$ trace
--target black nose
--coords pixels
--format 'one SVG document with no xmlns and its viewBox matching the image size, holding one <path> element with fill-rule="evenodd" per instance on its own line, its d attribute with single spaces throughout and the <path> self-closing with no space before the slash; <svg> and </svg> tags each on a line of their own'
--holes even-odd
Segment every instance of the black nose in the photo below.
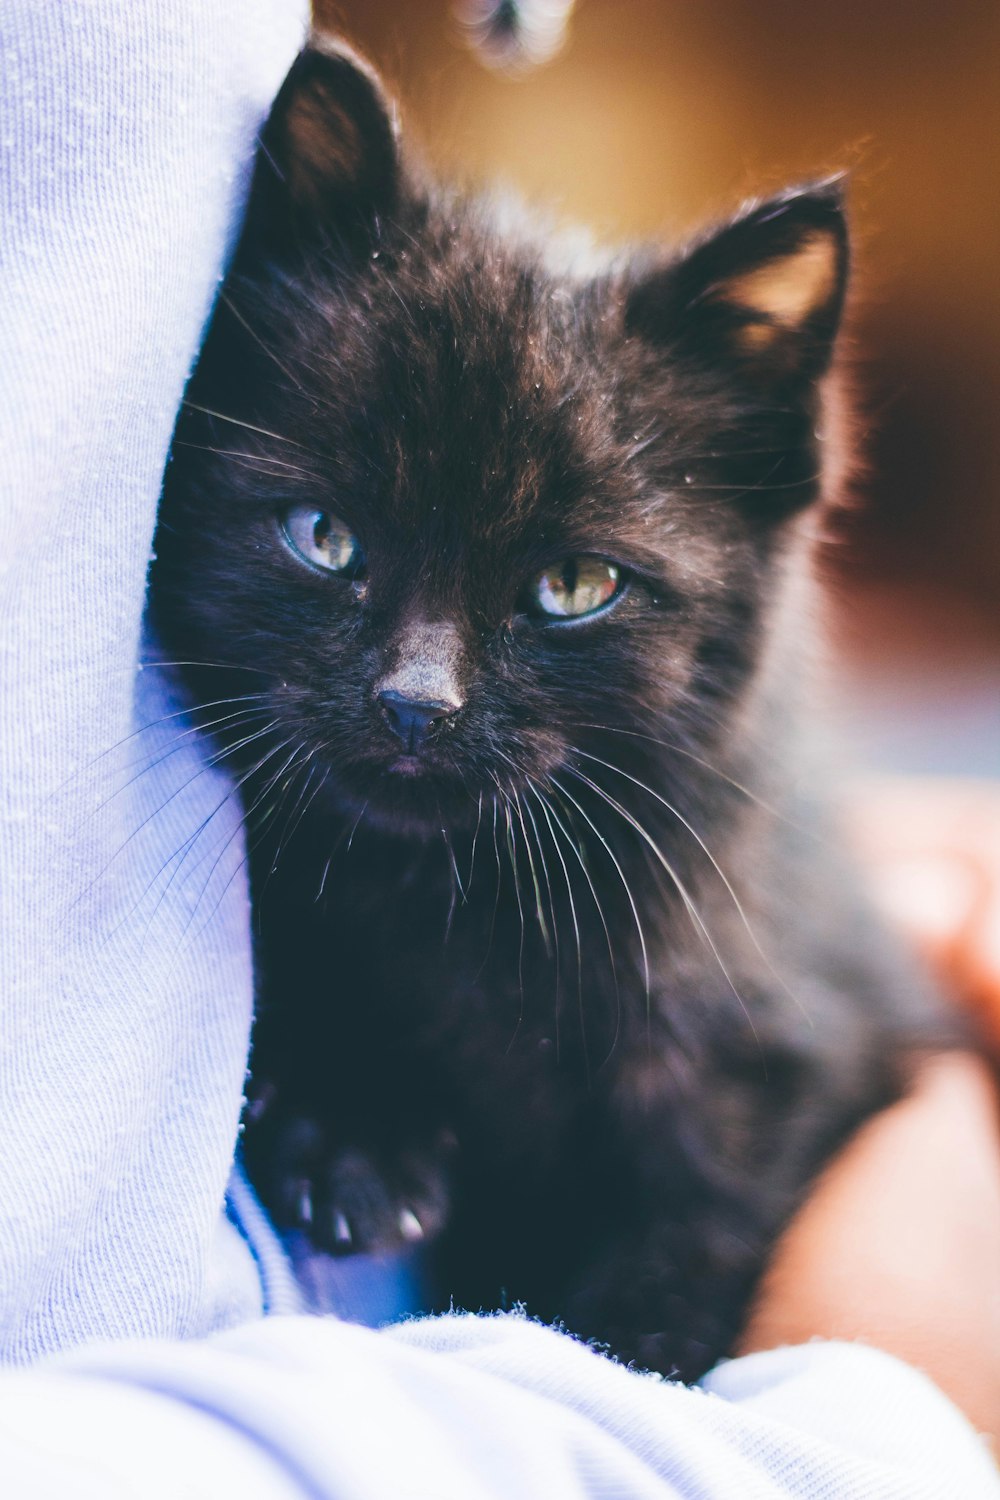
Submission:
<svg viewBox="0 0 1000 1500">
<path fill-rule="evenodd" d="M 441 701 L 420 701 L 411 699 L 395 691 L 386 690 L 378 693 L 378 701 L 392 732 L 399 738 L 408 754 L 417 754 L 440 726 L 458 712 L 457 706 Z"/>
</svg>

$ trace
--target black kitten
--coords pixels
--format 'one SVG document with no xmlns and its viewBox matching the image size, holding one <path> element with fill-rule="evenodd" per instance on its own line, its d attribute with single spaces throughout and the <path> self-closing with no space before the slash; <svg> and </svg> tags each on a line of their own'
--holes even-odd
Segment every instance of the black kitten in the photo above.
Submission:
<svg viewBox="0 0 1000 1500">
<path fill-rule="evenodd" d="M 823 834 L 817 800 L 826 778 L 808 743 L 810 536 L 825 485 L 829 372 L 848 264 L 840 188 L 826 183 L 759 204 L 683 253 L 559 267 L 553 244 L 427 183 L 400 159 L 391 109 L 357 60 L 317 40 L 297 61 L 268 122 L 244 235 L 179 424 L 163 505 L 154 582 L 155 624 L 171 657 L 220 664 L 186 671 L 196 711 L 230 759 L 245 797 L 259 938 L 260 1001 L 252 1064 L 257 1106 L 246 1126 L 246 1160 L 270 1213 L 336 1252 L 435 1236 L 442 1296 L 476 1307 L 514 1298 L 648 1367 L 695 1376 L 730 1345 L 767 1250 L 818 1166 L 852 1127 L 899 1088 L 903 1049 L 932 1028 L 933 1002 L 878 929 Z"/>
</svg>

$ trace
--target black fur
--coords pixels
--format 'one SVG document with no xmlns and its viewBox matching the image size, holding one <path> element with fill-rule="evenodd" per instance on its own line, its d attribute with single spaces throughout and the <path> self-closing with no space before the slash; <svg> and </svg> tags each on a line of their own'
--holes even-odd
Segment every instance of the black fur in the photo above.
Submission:
<svg viewBox="0 0 1000 1500">
<path fill-rule="evenodd" d="M 369 72 L 320 41 L 298 61 L 269 122 L 242 241 L 178 427 L 157 544 L 152 607 L 167 656 L 194 662 L 185 675 L 201 723 L 227 710 L 197 705 L 259 693 L 216 737 L 242 783 L 252 852 L 260 989 L 246 1158 L 277 1223 L 305 1225 L 318 1245 L 340 1252 L 433 1236 L 443 1297 L 476 1308 L 515 1298 L 647 1367 L 695 1376 L 731 1344 L 767 1250 L 818 1166 L 861 1118 L 894 1095 L 905 1048 L 933 1026 L 934 1002 L 876 925 L 823 828 L 824 769 L 809 747 L 810 528 L 824 489 L 823 411 L 848 259 L 839 186 L 825 183 L 755 206 L 689 251 L 557 268 L 553 238 L 429 184 L 397 154 L 392 116 Z M 566 624 L 533 613 L 528 588 L 539 572 L 580 554 L 614 561 L 628 586 L 605 612 Z M 334 513 L 361 540 L 366 565 L 349 578 L 310 567 L 285 542 L 280 517 L 295 503 Z M 450 684 L 459 707 L 406 758 L 377 695 L 399 673 Z"/>
</svg>

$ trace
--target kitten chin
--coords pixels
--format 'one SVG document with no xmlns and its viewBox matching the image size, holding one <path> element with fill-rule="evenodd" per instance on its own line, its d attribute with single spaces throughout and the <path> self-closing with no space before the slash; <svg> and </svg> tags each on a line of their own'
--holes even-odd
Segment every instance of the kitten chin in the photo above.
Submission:
<svg viewBox="0 0 1000 1500">
<path fill-rule="evenodd" d="M 358 790 L 346 791 L 343 787 L 330 789 L 318 799 L 313 821 L 327 821 L 331 833 L 339 833 L 349 820 L 394 837 L 423 841 L 440 838 L 443 829 L 456 834 L 473 830 L 480 812 L 482 801 L 453 778 L 442 779 L 429 776 L 423 762 L 416 757 L 401 756 L 385 769 L 369 778 Z"/>
<path fill-rule="evenodd" d="M 368 65 L 317 36 L 294 64 L 264 131 L 243 235 L 176 429 L 152 574 L 152 616 L 168 656 L 182 662 L 193 714 L 239 782 L 248 828 L 259 997 L 245 1144 L 250 1173 L 274 1219 L 332 1255 L 432 1241 L 441 1303 L 486 1308 L 512 1298 L 652 1369 L 694 1377 L 731 1346 L 770 1245 L 830 1151 L 899 1089 L 908 1046 L 944 1035 L 936 998 L 874 919 L 826 824 L 810 690 L 813 581 L 807 536 L 844 460 L 829 440 L 849 255 L 841 184 L 823 181 L 754 203 L 692 244 L 559 268 L 547 236 L 432 182 L 402 153 L 394 109 Z"/>
</svg>

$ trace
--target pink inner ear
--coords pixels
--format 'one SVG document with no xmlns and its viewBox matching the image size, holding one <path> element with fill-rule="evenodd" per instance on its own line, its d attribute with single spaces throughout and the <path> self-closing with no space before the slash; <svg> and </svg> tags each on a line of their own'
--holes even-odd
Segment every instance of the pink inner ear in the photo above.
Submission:
<svg viewBox="0 0 1000 1500">
<path fill-rule="evenodd" d="M 816 230 L 806 235 L 795 250 L 731 278 L 715 290 L 716 297 L 750 314 L 752 321 L 745 326 L 739 336 L 748 347 L 763 347 L 785 333 L 798 331 L 812 315 L 827 305 L 836 291 L 838 276 L 838 248 L 833 234 Z"/>
</svg>

